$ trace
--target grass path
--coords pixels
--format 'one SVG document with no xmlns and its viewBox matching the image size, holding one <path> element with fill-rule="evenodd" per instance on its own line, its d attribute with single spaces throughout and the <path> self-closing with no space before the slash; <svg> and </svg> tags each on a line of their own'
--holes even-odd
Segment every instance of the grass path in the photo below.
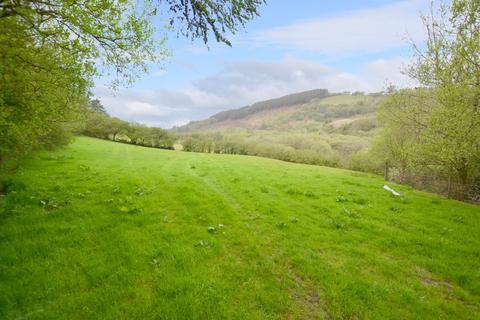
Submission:
<svg viewBox="0 0 480 320">
<path fill-rule="evenodd" d="M 475 206 L 412 190 L 404 186 L 392 186 L 403 195 L 396 199 L 382 189 L 384 181 L 379 177 L 353 172 L 252 157 L 187 153 L 144 148 L 81 137 L 65 149 L 50 153 L 43 153 L 25 161 L 6 197 L 0 198 L 0 319 L 390 319 L 479 319 L 480 310 L 480 208 Z"/>
</svg>

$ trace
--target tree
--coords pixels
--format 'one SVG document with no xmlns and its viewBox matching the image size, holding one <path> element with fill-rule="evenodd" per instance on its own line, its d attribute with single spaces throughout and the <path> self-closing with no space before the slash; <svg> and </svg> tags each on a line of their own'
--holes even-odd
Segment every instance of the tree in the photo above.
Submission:
<svg viewBox="0 0 480 320">
<path fill-rule="evenodd" d="M 24 154 L 35 149 L 53 146 L 57 142 L 66 142 L 66 137 L 59 139 L 69 120 L 75 117 L 79 111 L 79 106 L 85 103 L 85 91 L 89 84 L 89 80 L 79 71 L 75 56 L 59 54 L 56 47 L 49 43 L 36 44 L 36 40 L 25 27 L 14 19 L 1 19 L 0 21 L 0 30 L 8 30 L 8 32 L 0 32 L 0 162 L 5 155 Z"/>
<path fill-rule="evenodd" d="M 438 17 L 423 17 L 427 35 L 426 50 L 420 50 L 416 47 L 417 53 L 415 62 L 408 70 L 409 75 L 420 83 L 420 88 L 402 90 L 392 93 L 380 110 L 379 119 L 384 127 L 383 140 L 401 142 L 385 146 L 392 160 L 406 170 L 405 165 L 410 170 L 417 173 L 427 170 L 436 172 L 449 181 L 449 193 L 452 181 L 459 185 L 458 196 L 466 196 L 468 189 L 480 180 L 480 0 L 454 0 L 449 8 L 441 7 Z"/>
<path fill-rule="evenodd" d="M 161 41 L 157 41 L 153 38 L 154 30 L 151 21 L 153 12 L 148 0 L 139 5 L 135 5 L 132 1 L 125 0 L 111 1 L 91 0 L 87 1 L 61 0 L 42 0 L 24 1 L 9 0 L 0 2 L 0 19 L 11 24 L 16 24 L 24 29 L 32 39 L 30 46 L 42 47 L 46 45 L 55 48 L 55 56 L 70 56 L 74 58 L 77 71 L 87 80 L 98 73 L 97 65 L 99 61 L 102 68 L 107 68 L 115 73 L 115 84 L 133 81 L 141 72 L 145 71 L 147 62 L 155 62 L 162 57 Z M 29 61 L 25 56 L 21 55 L 17 58 Z"/>
<path fill-rule="evenodd" d="M 111 132 L 109 125 L 109 119 L 108 115 L 96 112 L 87 112 L 86 117 L 84 128 L 81 133 L 91 136 L 103 139 L 108 139 Z"/>
<path fill-rule="evenodd" d="M 90 92 L 87 98 L 88 98 L 88 102 L 86 106 L 87 109 L 93 112 L 101 113 L 102 114 L 107 115 L 107 112 L 105 108 L 102 104 L 100 100 L 97 98 L 93 98 Z"/>
<path fill-rule="evenodd" d="M 112 141 L 116 141 L 119 134 L 127 134 L 129 126 L 128 123 L 118 118 L 112 117 L 108 117 L 108 126 L 111 136 Z"/>
<path fill-rule="evenodd" d="M 113 76 L 112 87 L 131 83 L 147 70 L 148 64 L 160 61 L 168 55 L 164 47 L 165 37 L 156 37 L 155 19 L 168 19 L 172 28 L 193 39 L 201 38 L 206 44 L 211 33 L 216 40 L 228 44 L 228 33 L 234 33 L 257 14 L 257 8 L 264 0 L 166 0 L 162 1 L 146 0 L 141 1 L 121 0 L 87 0 L 83 1 L 67 0 L 0 0 L 0 162 L 5 156 L 24 154 L 35 149 L 54 145 L 69 122 L 85 110 L 84 106 L 94 77 L 100 74 L 109 74 Z M 165 15 L 161 17 L 156 13 L 166 11 Z"/>
<path fill-rule="evenodd" d="M 137 2 L 129 0 L 89 0 L 85 1 L 63 0 L 32 0 L 28 1 L 12 0 L 1 0 L 0 5 L 0 19 L 14 22 L 22 25 L 37 43 L 47 43 L 55 47 L 57 51 L 75 56 L 86 75 L 97 74 L 96 61 L 116 73 L 116 84 L 133 81 L 137 76 L 145 71 L 149 62 L 156 62 L 166 57 L 166 52 L 163 48 L 164 38 L 156 39 L 153 22 L 158 12 L 167 7 L 166 17 L 172 27 L 191 39 L 200 38 L 207 44 L 211 32 L 217 41 L 231 45 L 226 33 L 234 33 L 248 21 L 258 15 L 257 9 L 265 0 L 211 0 L 207 1 L 189 0 L 145 0 Z"/>
<path fill-rule="evenodd" d="M 235 0 L 212 0 L 208 1 L 188 0 L 166 0 L 166 5 L 170 13 L 170 25 L 178 28 L 179 32 L 193 39 L 200 38 L 207 44 L 210 31 L 214 36 L 216 41 L 225 43 L 231 47 L 231 43 L 226 36 L 226 32 L 235 33 L 250 20 L 258 15 L 258 7 L 266 2 L 263 0 L 245 0 L 241 1 Z"/>
</svg>

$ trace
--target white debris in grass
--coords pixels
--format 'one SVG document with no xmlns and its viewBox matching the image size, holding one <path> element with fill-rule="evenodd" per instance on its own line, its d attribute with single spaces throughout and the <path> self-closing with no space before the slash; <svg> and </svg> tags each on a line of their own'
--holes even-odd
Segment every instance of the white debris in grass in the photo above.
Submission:
<svg viewBox="0 0 480 320">
<path fill-rule="evenodd" d="M 384 185 L 383 188 L 384 189 L 390 192 L 395 196 L 400 196 L 400 194 L 399 193 L 388 186 L 386 185 Z"/>
</svg>

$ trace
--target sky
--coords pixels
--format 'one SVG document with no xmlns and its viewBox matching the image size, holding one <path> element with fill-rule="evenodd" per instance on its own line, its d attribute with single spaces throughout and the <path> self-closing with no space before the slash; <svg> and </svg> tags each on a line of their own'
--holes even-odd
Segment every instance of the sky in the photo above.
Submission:
<svg viewBox="0 0 480 320">
<path fill-rule="evenodd" d="M 208 49 L 200 40 L 192 41 L 178 36 L 173 32 L 169 34 L 166 46 L 171 54 L 162 64 L 150 66 L 149 72 L 131 86 L 113 91 L 105 85 L 105 79 L 97 79 L 93 92 L 100 100 L 110 114 L 125 120 L 166 128 L 206 118 L 220 111 L 246 106 L 259 101 L 307 90 L 320 88 L 335 92 L 353 91 L 376 92 L 384 90 L 390 83 L 400 87 L 411 86 L 413 82 L 401 73 L 408 65 L 412 56 L 411 41 L 421 45 L 424 40 L 424 31 L 420 16 L 430 10 L 430 0 L 338 0 L 334 1 L 328 0 L 267 0 L 267 4 L 259 8 L 260 16 L 247 23 L 245 30 L 229 37 L 233 47 L 210 42 Z"/>
</svg>

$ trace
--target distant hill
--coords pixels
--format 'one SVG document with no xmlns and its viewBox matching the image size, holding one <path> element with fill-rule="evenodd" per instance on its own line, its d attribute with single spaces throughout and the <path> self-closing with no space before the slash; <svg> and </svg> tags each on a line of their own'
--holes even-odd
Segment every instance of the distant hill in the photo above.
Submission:
<svg viewBox="0 0 480 320">
<path fill-rule="evenodd" d="M 361 119 L 372 117 L 382 96 L 381 94 L 373 94 L 365 95 L 361 93 L 330 93 L 325 89 L 317 89 L 288 95 L 278 98 L 263 101 L 237 109 L 229 110 L 218 113 L 205 120 L 193 121 L 186 125 L 174 128 L 171 130 L 180 133 L 186 133 L 220 131 L 227 131 L 233 129 L 283 130 L 289 130 L 303 128 L 307 126 L 330 124 L 335 128 L 339 128 Z"/>
<path fill-rule="evenodd" d="M 218 113 L 205 120 L 191 122 L 187 125 L 171 129 L 181 135 L 179 143 L 183 149 L 190 151 L 245 154 L 261 156 L 296 162 L 326 165 L 360 170 L 359 160 L 363 151 L 370 145 L 377 132 L 376 111 L 384 98 L 384 94 L 344 93 L 330 93 L 323 88 L 294 94 L 256 103 L 250 106 Z"/>
</svg>

